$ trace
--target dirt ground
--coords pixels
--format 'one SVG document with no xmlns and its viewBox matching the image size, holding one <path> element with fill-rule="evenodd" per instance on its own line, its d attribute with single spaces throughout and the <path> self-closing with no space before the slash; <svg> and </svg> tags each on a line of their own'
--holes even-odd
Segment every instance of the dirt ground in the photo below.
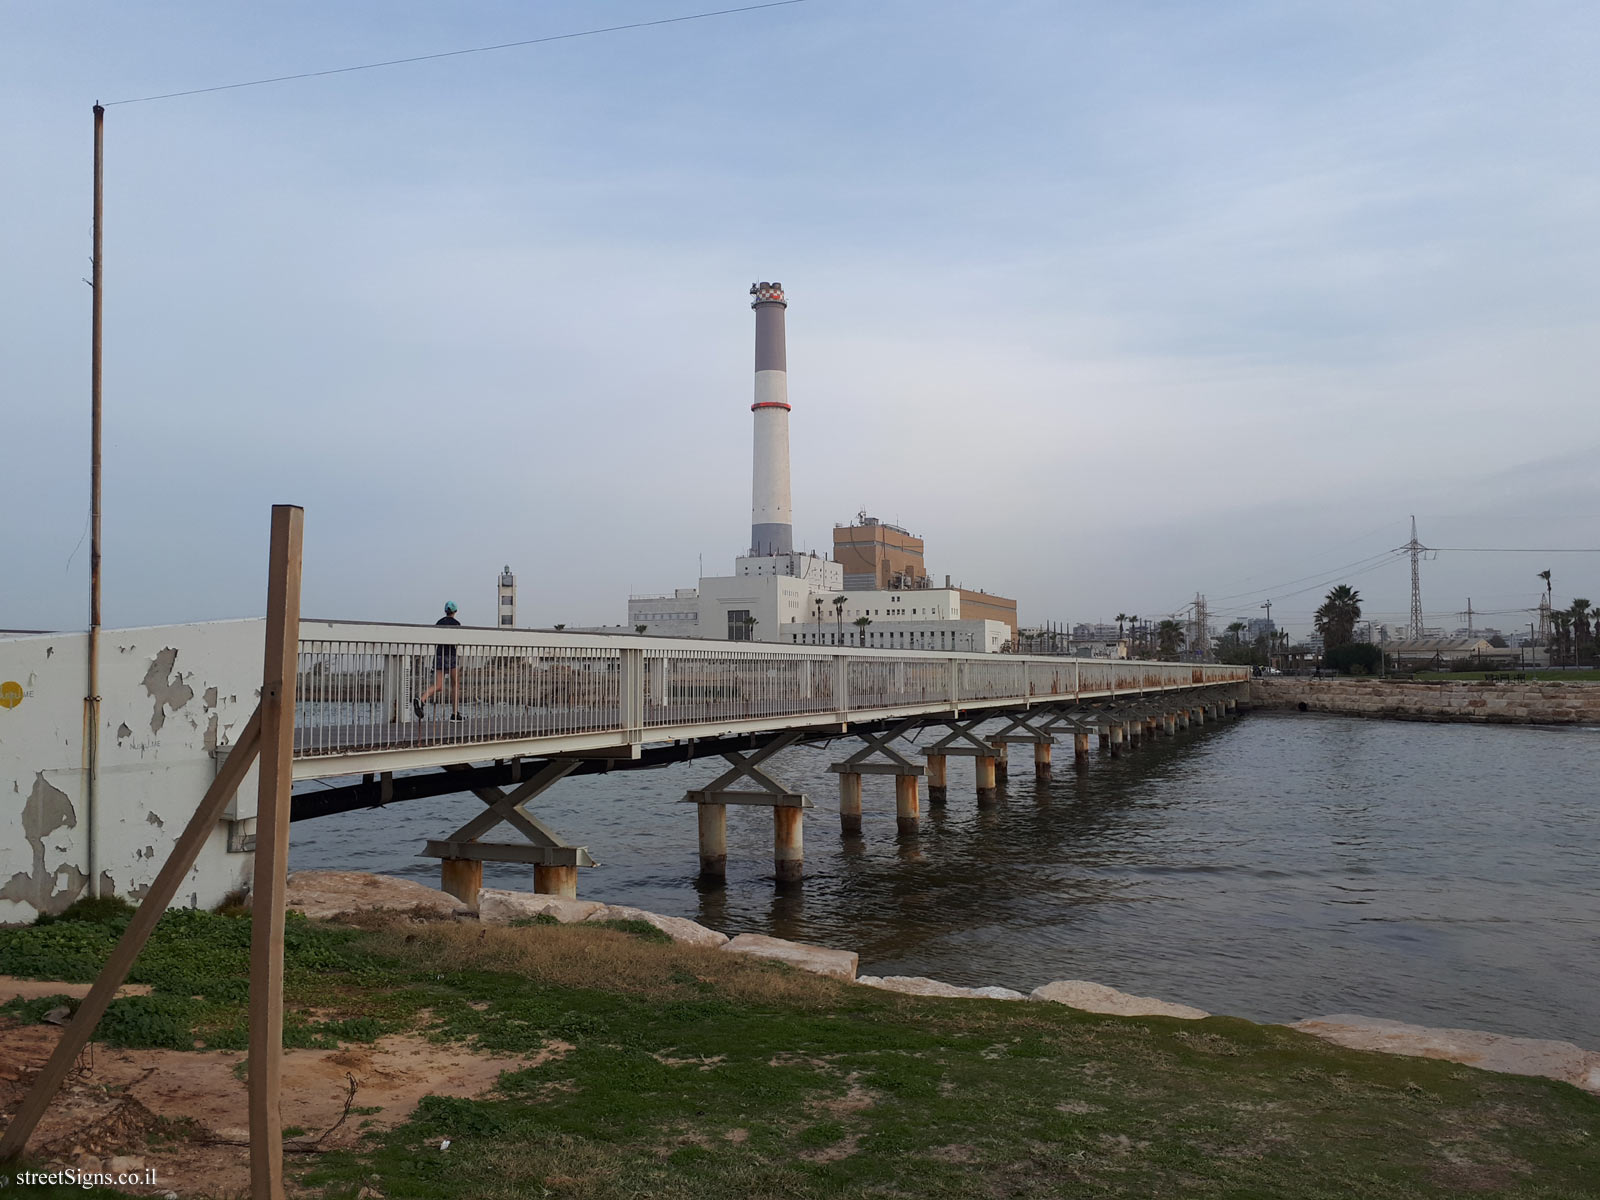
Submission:
<svg viewBox="0 0 1600 1200">
<path fill-rule="evenodd" d="M 29 1156 L 42 1163 L 123 1172 L 155 1168 L 156 1186 L 129 1189 L 134 1195 L 231 1196 L 249 1193 L 248 1124 L 243 1052 L 119 1050 L 91 1043 L 30 1141 Z M 367 1130 L 388 1128 L 406 1119 L 426 1093 L 469 1098 L 490 1090 L 501 1072 L 533 1065 L 539 1058 L 479 1056 L 459 1047 L 434 1045 L 417 1036 L 403 1035 L 332 1051 L 292 1050 L 284 1052 L 281 1113 L 285 1130 L 298 1126 L 306 1133 L 285 1140 L 290 1170 L 319 1149 L 350 1148 Z M 23 1025 L 0 1017 L 0 1125 L 14 1114 L 30 1080 L 52 1050 L 60 1030 L 46 1025 Z M 57 985 L 50 990 L 68 992 L 71 986 Z"/>
</svg>

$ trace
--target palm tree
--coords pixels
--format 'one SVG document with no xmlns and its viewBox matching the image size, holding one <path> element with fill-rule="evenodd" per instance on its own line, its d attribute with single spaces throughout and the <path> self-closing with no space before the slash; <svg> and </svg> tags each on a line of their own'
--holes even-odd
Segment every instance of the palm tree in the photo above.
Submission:
<svg viewBox="0 0 1600 1200">
<path fill-rule="evenodd" d="M 860 631 L 859 638 L 859 643 L 863 646 L 865 646 L 866 629 L 872 622 L 869 617 L 863 616 L 856 619 L 854 623 Z"/>
<path fill-rule="evenodd" d="M 821 624 L 822 626 L 825 603 L 822 597 L 814 597 L 816 620 L 816 644 L 821 644 Z"/>
<path fill-rule="evenodd" d="M 1552 597 L 1551 570 L 1546 569 L 1536 574 L 1546 583 L 1547 599 L 1547 605 L 1553 607 Z"/>
<path fill-rule="evenodd" d="M 754 641 L 754 629 L 759 622 L 755 617 L 747 617 L 743 619 L 744 635 L 744 640 L 749 641 Z"/>
<path fill-rule="evenodd" d="M 833 604 L 836 614 L 837 644 L 843 645 L 842 620 L 842 612 L 846 602 L 846 597 L 841 595 L 837 597 L 833 600 Z"/>
<path fill-rule="evenodd" d="M 1569 653 L 1572 639 L 1573 617 L 1572 612 L 1564 611 L 1552 611 L 1550 615 L 1552 630 L 1551 641 L 1553 645 L 1555 660 Z"/>
<path fill-rule="evenodd" d="M 647 629 L 647 624 L 641 624 L 643 623 L 634 625 L 635 633 L 643 635 Z"/>
<path fill-rule="evenodd" d="M 1349 643 L 1353 640 L 1353 631 L 1361 613 L 1359 593 L 1347 585 L 1338 585 L 1332 589 L 1316 612 L 1314 623 L 1324 640 L 1324 652 Z"/>
<path fill-rule="evenodd" d="M 1186 638 L 1182 625 L 1178 621 L 1171 619 L 1163 619 L 1157 629 L 1157 635 L 1160 658 L 1166 661 L 1176 661 Z"/>
<path fill-rule="evenodd" d="M 1124 629 L 1123 631 L 1124 622 L 1128 619 L 1125 613 L 1119 612 L 1115 619 L 1119 628 L 1119 640 L 1122 640 Z"/>
<path fill-rule="evenodd" d="M 1591 602 L 1585 598 L 1574 598 L 1568 610 L 1572 617 L 1574 629 L 1574 666 L 1578 657 L 1587 652 L 1591 638 L 1591 620 L 1590 616 Z"/>
</svg>

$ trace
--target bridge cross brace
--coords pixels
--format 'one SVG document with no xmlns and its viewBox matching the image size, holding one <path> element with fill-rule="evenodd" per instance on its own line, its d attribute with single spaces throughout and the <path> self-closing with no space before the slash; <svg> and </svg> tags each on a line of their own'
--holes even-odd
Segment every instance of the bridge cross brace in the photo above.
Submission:
<svg viewBox="0 0 1600 1200">
<path fill-rule="evenodd" d="M 841 832 L 848 835 L 861 833 L 862 775 L 867 774 L 886 774 L 895 776 L 897 829 L 903 835 L 915 835 L 920 814 L 919 779 L 925 768 L 913 762 L 891 744 L 926 724 L 922 718 L 907 718 L 880 734 L 865 729 L 852 731 L 865 745 L 845 760 L 831 765 L 828 770 L 839 775 Z"/>
<path fill-rule="evenodd" d="M 441 859 L 441 884 L 444 890 L 475 907 L 481 886 L 484 860 L 533 864 L 535 892 L 576 897 L 577 868 L 597 865 L 585 848 L 569 845 L 556 832 L 526 811 L 524 805 L 578 769 L 579 758 L 550 760 L 528 780 L 509 790 L 486 786 L 469 789 L 488 807 L 445 838 L 426 842 L 422 855 Z M 482 836 L 504 823 L 526 838 L 526 842 L 485 842 Z M 452 773 L 468 770 L 464 763 L 445 768 Z"/>
<path fill-rule="evenodd" d="M 1015 716 L 999 731 L 989 736 L 988 742 L 1000 752 L 998 764 L 1000 775 L 1006 774 L 1007 768 L 1006 752 L 1010 744 L 1033 745 L 1035 778 L 1046 779 L 1051 775 L 1054 733 L 1063 723 L 1060 713 L 1049 707 L 1027 711 Z"/>
<path fill-rule="evenodd" d="M 927 766 L 930 802 L 943 802 L 947 796 L 947 757 L 952 755 L 974 757 L 975 765 L 977 799 L 981 808 L 998 804 L 997 768 L 1000 751 L 980 738 L 972 731 L 991 717 L 986 714 L 969 720 L 947 720 L 940 722 L 952 731 L 922 750 Z"/>
<path fill-rule="evenodd" d="M 803 874 L 803 810 L 814 807 L 802 793 L 792 791 L 761 769 L 763 763 L 805 738 L 805 731 L 793 731 L 779 735 L 755 750 L 745 753 L 730 750 L 722 755 L 731 768 L 705 787 L 688 791 L 682 801 L 697 805 L 701 876 L 709 880 L 726 879 L 726 807 L 731 804 L 771 807 L 774 821 L 774 859 L 776 879 L 781 883 L 799 882 Z M 748 780 L 760 790 L 734 789 L 729 785 Z"/>
</svg>

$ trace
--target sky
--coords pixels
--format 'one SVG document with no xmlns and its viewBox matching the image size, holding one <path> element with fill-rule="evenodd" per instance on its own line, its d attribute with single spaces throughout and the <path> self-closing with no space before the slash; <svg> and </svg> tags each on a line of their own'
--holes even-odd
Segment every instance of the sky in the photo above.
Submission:
<svg viewBox="0 0 1600 1200">
<path fill-rule="evenodd" d="M 730 570 L 749 540 L 753 280 L 781 280 L 787 292 L 795 540 L 826 552 L 834 525 L 863 510 L 924 536 L 930 573 L 1017 598 L 1023 624 L 1169 616 L 1204 592 L 1214 619 L 1264 615 L 1302 633 L 1326 588 L 1348 581 L 1376 620 L 1406 620 L 1410 515 L 1433 554 L 1421 566 L 1428 622 L 1524 627 L 1550 568 L 1557 602 L 1600 595 L 1600 553 L 1467 553 L 1600 548 L 1600 237 L 1600 10 L 1589 0 L 1248 3 L 830 0 L 313 79 L 130 104 L 137 97 L 695 13 L 705 0 L 94 5 L 68 1 L 0 7 L 0 462 L 0 628 L 80 629 L 88 622 L 90 105 L 106 102 L 104 622 L 117 627 L 262 614 L 270 505 L 305 506 L 304 614 L 317 617 L 430 622 L 450 597 L 467 624 L 492 624 L 499 568 L 517 572 L 522 624 L 620 624 L 629 594 L 660 594 Z"/>
</svg>

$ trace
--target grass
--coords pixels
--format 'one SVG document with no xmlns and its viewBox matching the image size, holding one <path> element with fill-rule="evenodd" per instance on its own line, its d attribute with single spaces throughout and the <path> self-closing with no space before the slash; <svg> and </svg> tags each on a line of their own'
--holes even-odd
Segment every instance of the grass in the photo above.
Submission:
<svg viewBox="0 0 1600 1200">
<path fill-rule="evenodd" d="M 286 999 L 301 1026 L 329 1039 L 404 1029 L 502 1054 L 531 1056 L 481 1100 L 429 1096 L 404 1126 L 367 1135 L 362 1147 L 292 1164 L 304 1192 L 340 1200 L 367 1193 L 418 1198 L 715 1198 L 1156 1196 L 1298 1198 L 1499 1196 L 1565 1198 L 1600 1194 L 1600 1100 L 1554 1081 L 1495 1075 L 1443 1062 L 1349 1052 L 1286 1029 L 1219 1017 L 1199 1022 L 1101 1017 L 1050 1004 L 914 998 L 855 986 L 716 951 L 661 944 L 635 930 L 535 924 L 520 928 L 408 922 L 369 913 L 348 928 L 293 920 Z M 207 947 L 232 947 L 248 917 L 167 914 L 149 967 L 154 997 L 176 998 L 170 982 L 189 978 L 166 926 Z M 194 1044 L 243 1019 L 241 963 L 223 955 L 184 1032 Z M 0 965 L 32 945 L 21 930 L 0 932 Z M 74 978 L 93 971 L 94 955 L 80 949 Z"/>
</svg>

